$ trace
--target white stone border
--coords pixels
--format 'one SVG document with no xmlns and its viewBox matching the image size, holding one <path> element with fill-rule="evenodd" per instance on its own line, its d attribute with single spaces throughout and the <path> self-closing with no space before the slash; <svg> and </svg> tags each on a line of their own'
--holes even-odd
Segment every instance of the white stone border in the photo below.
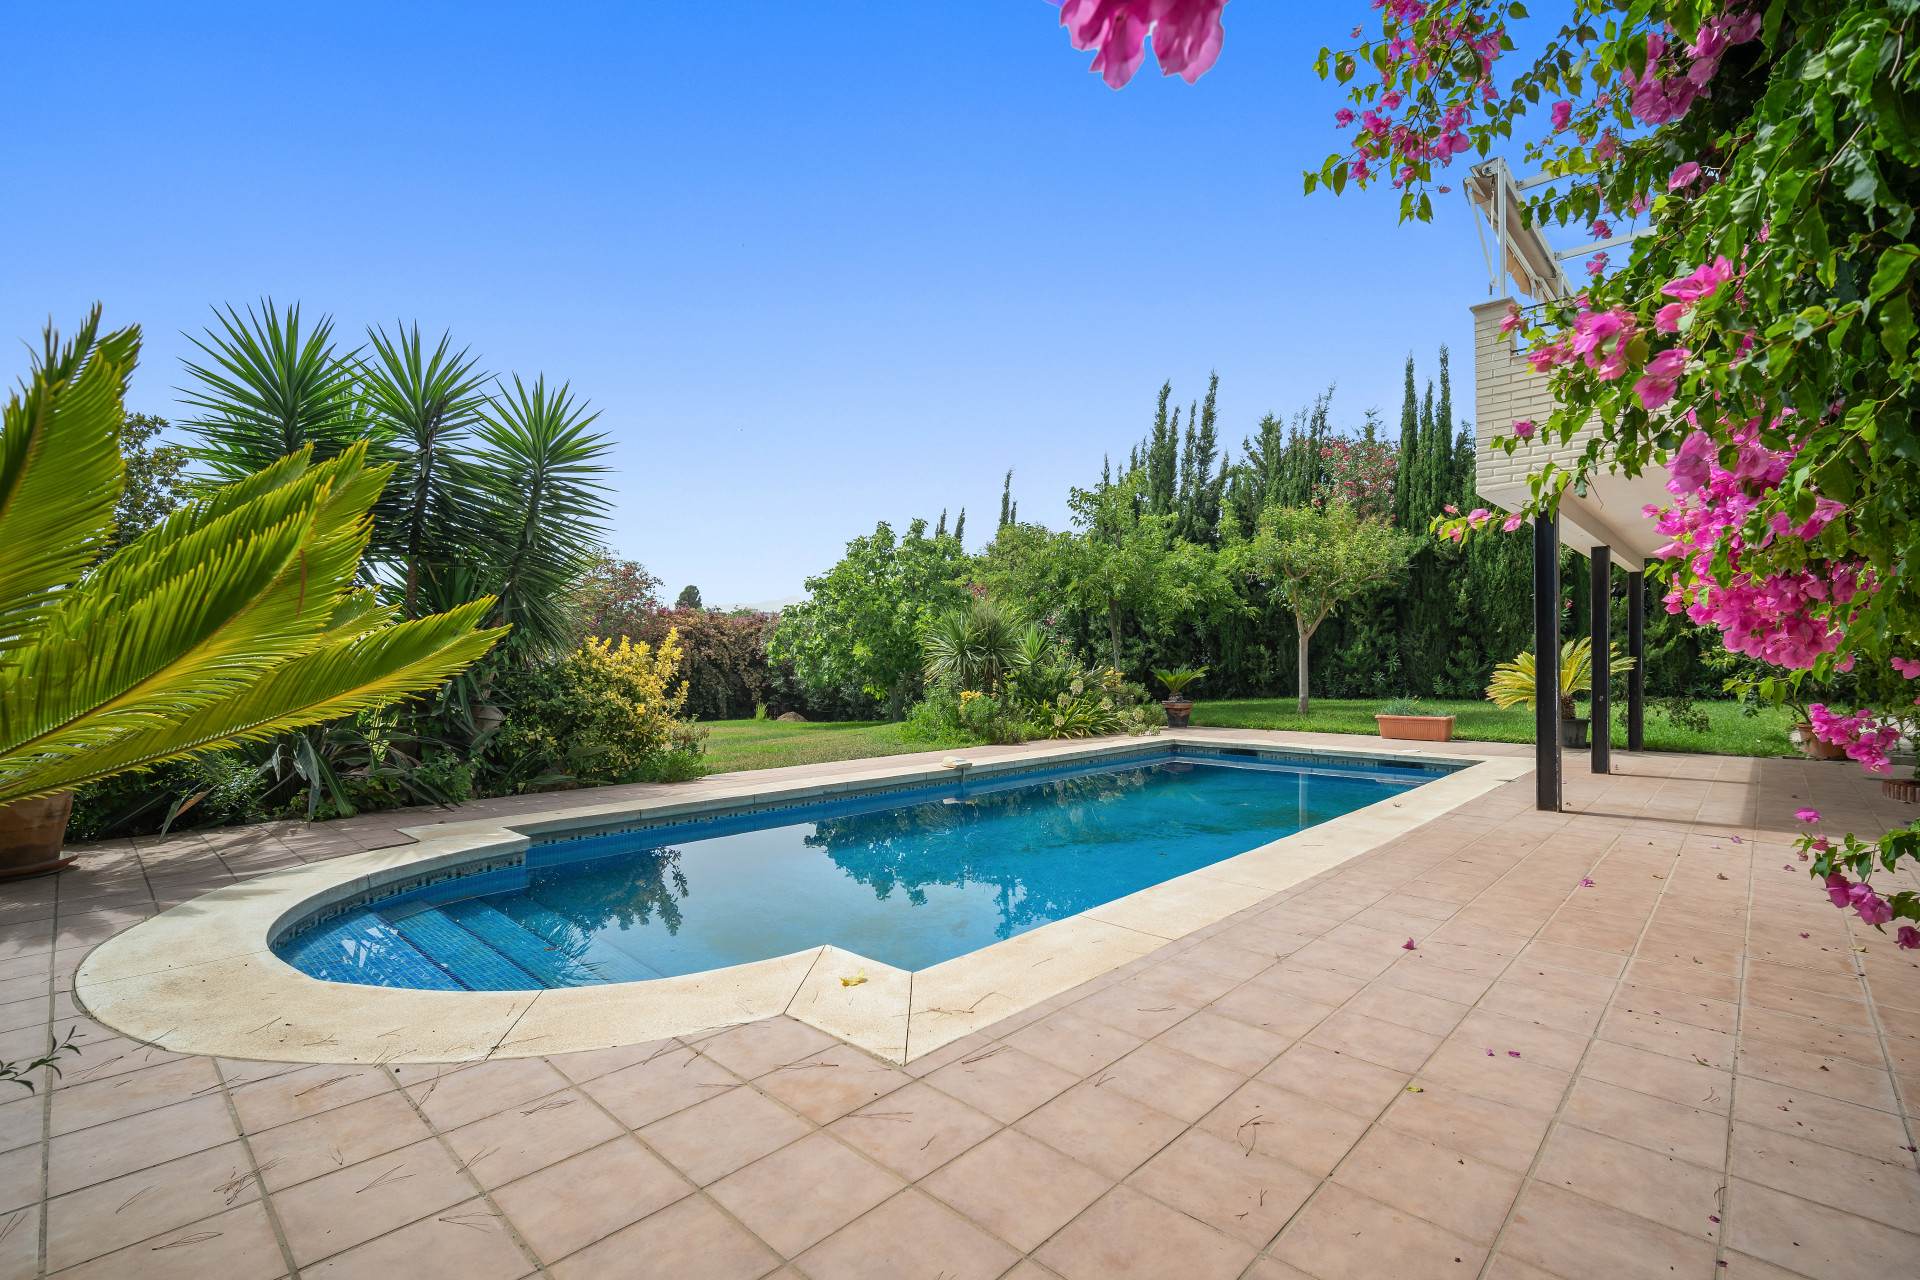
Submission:
<svg viewBox="0 0 1920 1280">
<path fill-rule="evenodd" d="M 522 992 L 444 992 L 339 983 L 310 977 L 276 957 L 269 946 L 281 931 L 332 904 L 433 872 L 528 849 L 532 837 L 559 832 L 575 835 L 870 791 L 950 782 L 954 775 L 939 766 L 852 760 L 843 773 L 773 787 L 745 772 L 733 788 L 639 804 L 584 806 L 511 818 L 406 828 L 419 843 L 284 869 L 206 894 L 148 919 L 95 948 L 74 975 L 75 998 L 92 1017 L 124 1035 L 177 1052 L 302 1063 L 441 1062 L 533 1056 L 643 1043 L 786 1013 L 891 1062 L 910 1061 L 1196 931 L 1395 838 L 1531 770 L 1524 758 L 1336 750 L 1213 731 L 1130 740 L 1042 744 L 974 764 L 972 776 L 1157 753 L 1162 746 L 1235 747 L 1345 761 L 1460 766 L 1429 783 L 1235 856 L 918 972 L 899 970 L 829 945 L 737 966 L 648 981 Z M 844 985 L 860 969 L 867 981 Z"/>
</svg>

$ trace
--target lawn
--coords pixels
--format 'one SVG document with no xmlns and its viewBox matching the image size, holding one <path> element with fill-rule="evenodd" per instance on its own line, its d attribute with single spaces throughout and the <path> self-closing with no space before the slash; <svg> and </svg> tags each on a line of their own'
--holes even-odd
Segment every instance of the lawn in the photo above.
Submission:
<svg viewBox="0 0 1920 1280">
<path fill-rule="evenodd" d="M 752 719 L 711 722 L 706 761 L 713 772 L 750 770 L 934 750 L 935 744 L 902 740 L 899 724 L 876 722 L 791 723 Z M 1709 715 L 1711 727 L 1704 735 L 1674 726 L 1664 716 L 1648 711 L 1645 744 L 1649 750 L 1736 755 L 1794 755 L 1787 737 L 1788 713 L 1769 709 L 1749 718 L 1735 702 L 1700 703 Z M 1377 700 L 1314 700 L 1308 718 L 1296 715 L 1294 698 L 1202 702 L 1195 705 L 1191 723 L 1204 726 L 1376 734 L 1374 715 L 1384 704 Z M 1525 743 L 1532 740 L 1532 712 L 1525 708 L 1502 711 L 1486 701 L 1421 701 L 1423 712 L 1456 715 L 1455 739 Z M 1625 749 L 1624 723 L 1617 708 L 1613 740 L 1615 747 Z"/>
<path fill-rule="evenodd" d="M 1645 723 L 1645 748 L 1656 751 L 1771 756 L 1796 754 L 1787 737 L 1789 713 L 1782 709 L 1764 709 L 1755 716 L 1745 715 L 1739 703 L 1728 702 L 1700 702 L 1711 723 L 1705 734 L 1678 727 L 1649 708 Z M 1234 700 L 1196 703 L 1191 718 L 1192 724 L 1223 727 L 1367 734 L 1378 732 L 1373 716 L 1385 705 L 1382 701 L 1313 699 L 1308 717 L 1297 715 L 1295 698 Z M 1459 701 L 1421 700 L 1423 713 L 1456 716 L 1455 739 L 1525 743 L 1533 740 L 1533 711 L 1525 707 L 1503 710 L 1484 700 Z M 1612 742 L 1617 749 L 1625 748 L 1624 707 L 1615 706 Z"/>
<path fill-rule="evenodd" d="M 709 768 L 715 772 L 759 769 L 907 753 L 937 749 L 928 743 L 903 741 L 898 724 L 879 722 L 843 722 L 797 723 L 750 719 L 707 722 L 711 731 L 706 756 Z"/>
</svg>

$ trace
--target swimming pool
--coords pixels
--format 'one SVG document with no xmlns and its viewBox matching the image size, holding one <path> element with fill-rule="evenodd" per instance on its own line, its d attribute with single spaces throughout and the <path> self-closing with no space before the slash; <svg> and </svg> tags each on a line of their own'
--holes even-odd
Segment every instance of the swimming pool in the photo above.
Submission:
<svg viewBox="0 0 1920 1280">
<path fill-rule="evenodd" d="M 536 990 L 638 981 L 690 974 L 801 951 L 823 941 L 899 969 L 917 971 L 1076 914 L 1395 795 L 1451 772 L 1451 766 L 1277 758 L 1264 752 L 1179 747 L 1097 764 L 1041 769 L 536 844 L 521 859 L 366 901 L 290 931 L 273 942 L 275 954 L 310 976 L 347 983 L 446 991 Z"/>
</svg>

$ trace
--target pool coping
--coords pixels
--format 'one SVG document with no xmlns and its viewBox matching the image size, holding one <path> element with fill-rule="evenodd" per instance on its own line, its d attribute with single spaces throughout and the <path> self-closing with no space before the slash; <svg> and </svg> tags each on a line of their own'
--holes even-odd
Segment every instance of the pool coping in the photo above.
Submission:
<svg viewBox="0 0 1920 1280">
<path fill-rule="evenodd" d="M 971 764 L 971 777 L 1158 753 L 1167 746 L 1254 747 L 1263 754 L 1457 768 L 1423 785 L 1229 858 L 926 969 L 907 972 L 828 944 L 741 965 L 649 981 L 519 992 L 444 992 L 337 983 L 307 976 L 271 952 L 273 939 L 328 907 L 490 858 L 522 853 L 542 835 L 589 835 L 656 823 L 952 781 L 946 765 L 872 758 L 847 762 L 843 771 L 771 785 L 751 772 L 708 779 L 698 796 L 664 791 L 657 801 L 575 806 L 509 817 L 401 828 L 419 842 L 288 868 L 219 889 L 151 917 L 93 949 L 74 975 L 74 997 L 91 1016 L 124 1035 L 174 1052 L 305 1063 L 446 1062 L 534 1056 L 646 1043 L 785 1014 L 893 1063 L 905 1063 L 1119 967 L 1360 856 L 1532 770 L 1530 760 L 1509 756 L 1338 749 L 1277 743 L 1264 735 L 1214 731 L 1130 739 L 1038 743 Z"/>
</svg>

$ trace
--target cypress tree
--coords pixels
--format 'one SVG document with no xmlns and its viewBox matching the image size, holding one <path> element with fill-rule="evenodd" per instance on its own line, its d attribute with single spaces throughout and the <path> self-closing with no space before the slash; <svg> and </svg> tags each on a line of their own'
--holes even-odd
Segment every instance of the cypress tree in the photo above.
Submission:
<svg viewBox="0 0 1920 1280">
<path fill-rule="evenodd" d="M 1003 528 L 1014 522 L 1014 505 L 1011 498 L 1010 486 L 1013 469 L 1009 467 L 1005 476 L 998 527 Z"/>
<path fill-rule="evenodd" d="M 964 543 L 965 508 L 962 507 L 954 524 L 953 537 Z M 943 512 L 943 525 L 944 523 L 944 510 Z"/>
<path fill-rule="evenodd" d="M 1413 356 L 1410 352 L 1406 362 L 1404 395 L 1401 421 L 1394 501 L 1395 524 L 1411 530 L 1414 524 L 1414 486 L 1419 456 L 1419 435 L 1418 404 L 1415 385 Z"/>
<path fill-rule="evenodd" d="M 947 528 L 947 514 L 946 509 L 943 509 L 935 528 L 934 535 L 936 538 L 946 536 Z"/>
</svg>

